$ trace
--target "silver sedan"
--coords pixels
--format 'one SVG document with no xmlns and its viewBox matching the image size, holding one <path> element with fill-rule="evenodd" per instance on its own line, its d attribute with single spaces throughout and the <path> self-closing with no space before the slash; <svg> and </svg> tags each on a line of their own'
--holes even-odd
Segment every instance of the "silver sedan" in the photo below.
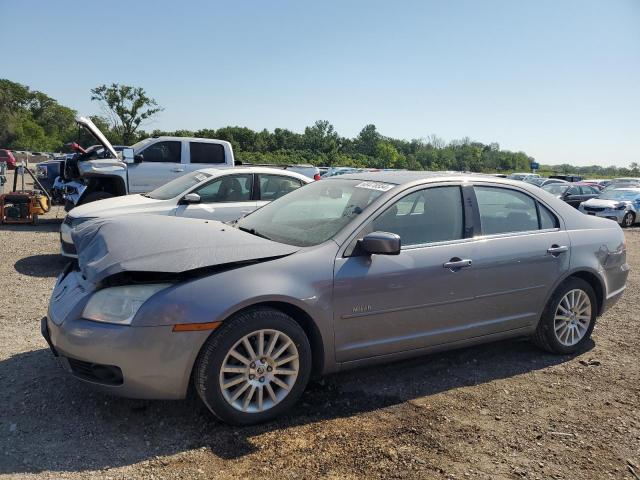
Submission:
<svg viewBox="0 0 640 480">
<path fill-rule="evenodd" d="M 413 172 L 384 172 L 344 175 L 309 184 L 261 208 L 231 226 L 214 221 L 145 215 L 130 215 L 89 222 L 73 231 L 79 259 L 59 276 L 41 329 L 51 348 L 72 375 L 106 392 L 137 398 L 183 399 L 191 381 L 203 402 L 216 415 L 229 423 L 244 424 L 266 421 L 288 411 L 299 398 L 312 375 L 514 337 L 530 337 L 541 349 L 560 354 L 576 353 L 588 341 L 598 316 L 619 299 L 625 289 L 628 270 L 623 232 L 615 222 L 583 214 L 534 185 L 482 175 L 460 175 Z"/>
</svg>

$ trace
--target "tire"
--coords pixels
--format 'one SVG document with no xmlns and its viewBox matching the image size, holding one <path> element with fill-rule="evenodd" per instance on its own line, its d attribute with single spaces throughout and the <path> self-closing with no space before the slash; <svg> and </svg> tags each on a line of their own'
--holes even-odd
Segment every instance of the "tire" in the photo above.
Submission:
<svg viewBox="0 0 640 480">
<path fill-rule="evenodd" d="M 627 212 L 624 216 L 622 220 L 621 225 L 623 228 L 627 228 L 632 227 L 635 222 L 635 216 L 633 212 Z"/>
<path fill-rule="evenodd" d="M 597 314 L 597 300 L 593 288 L 585 281 L 579 278 L 571 277 L 558 287 L 545 307 L 532 340 L 539 347 L 550 352 L 558 354 L 570 354 L 580 350 L 584 344 L 588 341 L 595 326 Z M 579 314 L 575 315 L 570 314 L 574 308 L 567 309 L 566 307 L 571 305 L 571 299 L 572 291 L 576 305 L 585 305 L 588 299 L 588 310 L 583 306 L 582 309 L 575 307 Z"/>
<path fill-rule="evenodd" d="M 108 192 L 100 191 L 93 192 L 89 192 L 86 196 L 82 198 L 78 205 L 83 205 L 92 202 L 100 200 L 114 197 L 114 195 Z"/>
<path fill-rule="evenodd" d="M 203 346 L 195 363 L 193 379 L 195 388 L 199 396 L 210 411 L 224 422 L 237 425 L 248 425 L 268 421 L 289 410 L 297 402 L 307 385 L 311 372 L 312 356 L 309 341 L 303 329 L 289 316 L 278 310 L 270 308 L 257 308 L 237 315 L 224 322 L 209 338 Z M 250 343 L 254 356 L 245 346 L 245 338 Z M 297 357 L 279 366 L 277 363 L 294 357 L 297 351 Z M 289 346 L 278 356 L 279 351 L 287 345 L 287 339 L 291 341 Z M 259 355 L 260 338 L 263 345 L 263 354 Z M 239 360 L 231 351 L 241 355 L 245 361 Z M 269 345 L 275 336 L 275 345 Z M 226 389 L 223 384 L 233 384 Z M 289 388 L 282 388 L 282 383 Z M 292 373 L 297 369 L 297 375 Z"/>
</svg>

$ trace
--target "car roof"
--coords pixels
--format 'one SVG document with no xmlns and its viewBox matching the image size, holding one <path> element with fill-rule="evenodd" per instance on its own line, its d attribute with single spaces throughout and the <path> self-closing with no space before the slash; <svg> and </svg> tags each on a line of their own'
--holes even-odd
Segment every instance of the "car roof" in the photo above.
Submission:
<svg viewBox="0 0 640 480">
<path fill-rule="evenodd" d="M 302 174 L 284 169 L 269 167 L 239 166 L 236 167 L 220 168 L 205 168 L 196 170 L 216 177 L 227 174 L 250 173 L 259 173 L 279 175 L 304 180 L 307 184 L 314 180 Z"/>
<path fill-rule="evenodd" d="M 350 179 L 366 181 L 387 183 L 401 185 L 421 181 L 460 181 L 478 179 L 499 183 L 514 185 L 520 185 L 523 183 L 516 180 L 506 179 L 487 174 L 458 172 L 404 171 L 388 171 L 372 172 L 364 171 L 362 172 L 351 173 L 333 177 L 329 177 L 320 181 L 333 181 L 343 179 Z"/>
</svg>

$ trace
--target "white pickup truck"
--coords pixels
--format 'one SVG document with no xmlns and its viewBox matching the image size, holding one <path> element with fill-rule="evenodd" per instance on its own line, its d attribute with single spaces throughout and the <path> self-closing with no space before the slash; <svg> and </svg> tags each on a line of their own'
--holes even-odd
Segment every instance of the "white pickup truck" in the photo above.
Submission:
<svg viewBox="0 0 640 480">
<path fill-rule="evenodd" d="M 66 160 L 61 177 L 56 180 L 59 188 L 63 184 L 67 211 L 76 206 L 97 200 L 134 193 L 146 193 L 184 174 L 204 168 L 228 168 L 240 163 L 235 161 L 232 146 L 229 142 L 221 140 L 190 137 L 172 137 L 164 136 L 147 138 L 129 147 L 114 148 L 102 133 L 89 118 L 80 117 L 75 121 L 92 135 L 99 144 L 85 150 L 78 147 L 79 152 L 71 159 Z M 310 165 L 291 165 L 282 168 L 309 176 L 315 179 L 319 179 L 319 169 Z"/>
</svg>

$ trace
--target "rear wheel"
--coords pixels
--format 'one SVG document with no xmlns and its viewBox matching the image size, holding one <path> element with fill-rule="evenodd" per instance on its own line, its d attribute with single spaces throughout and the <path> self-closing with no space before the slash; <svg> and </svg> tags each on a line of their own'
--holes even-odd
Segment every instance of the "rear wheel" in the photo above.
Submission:
<svg viewBox="0 0 640 480">
<path fill-rule="evenodd" d="M 627 212 L 623 218 L 621 225 L 624 228 L 632 227 L 635 222 L 635 216 L 633 212 Z"/>
<path fill-rule="evenodd" d="M 596 296 L 592 287 L 585 281 L 579 278 L 570 278 L 558 288 L 545 308 L 533 338 L 535 344 L 548 351 L 560 354 L 568 354 L 578 351 L 590 337 L 596 322 L 597 308 Z"/>
<path fill-rule="evenodd" d="M 311 349 L 304 330 L 289 316 L 278 310 L 266 307 L 242 313 L 226 321 L 206 342 L 195 364 L 194 381 L 196 390 L 208 409 L 225 422 L 244 425 L 267 421 L 287 411 L 299 398 L 307 385 L 311 370 Z"/>
</svg>

